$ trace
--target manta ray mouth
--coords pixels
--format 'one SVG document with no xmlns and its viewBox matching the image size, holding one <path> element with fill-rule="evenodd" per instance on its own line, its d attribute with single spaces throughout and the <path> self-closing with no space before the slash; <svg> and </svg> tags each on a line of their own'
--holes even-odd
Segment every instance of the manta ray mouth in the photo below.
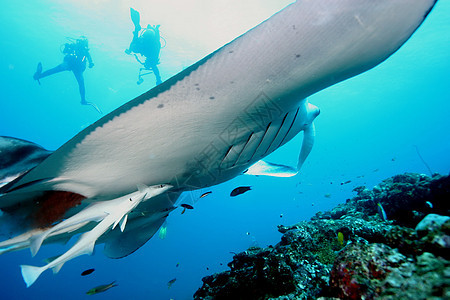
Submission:
<svg viewBox="0 0 450 300">
<path fill-rule="evenodd" d="M 33 215 L 33 219 L 35 227 L 44 228 L 49 226 L 53 223 L 62 219 L 68 210 L 81 204 L 82 200 L 87 199 L 84 196 L 76 193 L 64 191 L 46 191 L 39 197 L 35 201 L 36 209 Z"/>
</svg>

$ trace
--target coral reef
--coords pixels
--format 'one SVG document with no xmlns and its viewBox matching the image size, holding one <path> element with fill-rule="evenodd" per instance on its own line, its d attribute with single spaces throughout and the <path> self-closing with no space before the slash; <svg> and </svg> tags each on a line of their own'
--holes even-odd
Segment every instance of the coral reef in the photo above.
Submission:
<svg viewBox="0 0 450 300">
<path fill-rule="evenodd" d="M 334 298 L 351 299 L 450 299 L 450 220 L 449 216 L 450 196 L 450 177 L 436 174 L 432 177 L 421 174 L 405 173 L 385 180 L 371 190 L 361 186 L 353 189 L 358 194 L 330 211 L 317 213 L 308 223 L 304 221 L 292 226 L 277 226 L 282 235 L 281 242 L 273 247 L 261 248 L 253 247 L 242 253 L 236 254 L 228 265 L 230 270 L 203 278 L 203 286 L 194 294 L 194 299 L 326 299 Z"/>
</svg>

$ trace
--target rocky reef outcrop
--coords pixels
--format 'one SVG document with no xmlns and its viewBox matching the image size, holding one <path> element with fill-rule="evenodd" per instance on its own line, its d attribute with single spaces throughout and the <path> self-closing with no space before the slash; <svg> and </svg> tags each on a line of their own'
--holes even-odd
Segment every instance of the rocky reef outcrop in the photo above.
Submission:
<svg viewBox="0 0 450 300">
<path fill-rule="evenodd" d="M 278 226 L 278 230 L 284 234 L 277 245 L 264 248 L 253 247 L 244 252 L 235 255 L 229 264 L 230 270 L 203 278 L 203 286 L 194 294 L 194 299 L 362 299 L 450 299 L 450 177 L 436 174 L 432 177 L 421 174 L 406 173 L 387 179 L 370 190 L 363 186 L 353 189 L 358 195 L 329 211 L 317 213 L 309 222 L 303 221 L 291 226 Z"/>
</svg>

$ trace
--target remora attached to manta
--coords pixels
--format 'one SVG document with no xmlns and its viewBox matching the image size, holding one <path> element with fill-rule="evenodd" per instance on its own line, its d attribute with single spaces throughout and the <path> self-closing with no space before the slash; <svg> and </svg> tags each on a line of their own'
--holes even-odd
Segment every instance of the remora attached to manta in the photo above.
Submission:
<svg viewBox="0 0 450 300">
<path fill-rule="evenodd" d="M 95 230 L 89 222 L 92 211 L 85 205 L 99 201 L 111 201 L 136 192 L 136 185 L 156 186 L 162 184 L 173 186 L 171 190 L 141 203 L 131 211 L 123 211 L 129 217 L 123 233 L 116 229 L 91 238 L 90 242 L 105 243 L 105 255 L 116 258 L 130 254 L 151 238 L 164 221 L 181 192 L 217 184 L 241 174 L 251 166 L 290 140 L 302 130 L 305 134 L 297 168 L 289 168 L 275 164 L 259 163 L 257 168 L 250 168 L 247 173 L 289 176 L 296 174 L 311 150 L 314 137 L 313 121 L 320 111 L 305 99 L 317 91 L 370 69 L 383 61 L 402 46 L 423 21 L 437 0 L 303 0 L 293 3 L 258 26 L 156 87 L 122 106 L 82 131 L 35 167 L 0 189 L 0 208 L 3 212 L 2 218 L 29 220 L 26 227 L 22 221 L 17 229 L 24 234 L 18 238 L 0 243 L 0 252 L 27 248 L 37 235 L 45 232 L 36 228 L 48 227 L 64 218 L 77 217 L 78 226 L 51 232 L 53 240 L 64 240 L 76 232 Z"/>
</svg>

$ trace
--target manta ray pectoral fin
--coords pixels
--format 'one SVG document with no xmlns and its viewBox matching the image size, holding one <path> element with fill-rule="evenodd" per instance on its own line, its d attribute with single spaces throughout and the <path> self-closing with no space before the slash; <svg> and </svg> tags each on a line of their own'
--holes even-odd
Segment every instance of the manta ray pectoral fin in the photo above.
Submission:
<svg viewBox="0 0 450 300">
<path fill-rule="evenodd" d="M 115 259 L 121 258 L 129 255 L 134 252 L 147 242 L 157 231 L 164 222 L 167 215 L 161 216 L 158 213 L 147 216 L 130 219 L 127 226 L 126 231 L 122 232 L 113 231 L 106 237 L 105 242 L 104 253 L 107 257 Z"/>
</svg>

